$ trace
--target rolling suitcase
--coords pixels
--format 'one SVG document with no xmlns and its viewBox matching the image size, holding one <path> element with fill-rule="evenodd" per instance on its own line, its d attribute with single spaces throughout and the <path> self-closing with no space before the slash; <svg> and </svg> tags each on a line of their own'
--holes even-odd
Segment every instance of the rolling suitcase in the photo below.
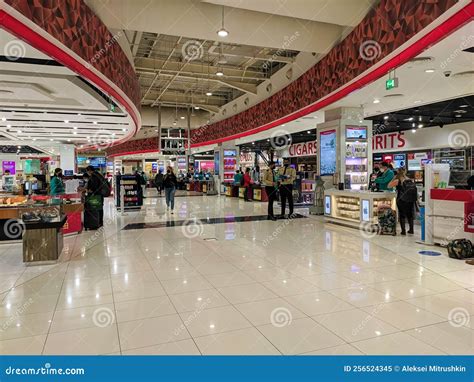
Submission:
<svg viewBox="0 0 474 382">
<path fill-rule="evenodd" d="M 86 197 L 84 208 L 84 228 L 87 230 L 96 230 L 103 225 L 102 218 L 103 211 L 102 202 L 102 197 L 98 195 L 94 195 Z"/>
<path fill-rule="evenodd" d="M 397 218 L 396 211 L 392 210 L 389 206 L 380 206 L 377 211 L 379 230 L 379 235 L 391 235 L 396 236 L 396 230 Z"/>
</svg>

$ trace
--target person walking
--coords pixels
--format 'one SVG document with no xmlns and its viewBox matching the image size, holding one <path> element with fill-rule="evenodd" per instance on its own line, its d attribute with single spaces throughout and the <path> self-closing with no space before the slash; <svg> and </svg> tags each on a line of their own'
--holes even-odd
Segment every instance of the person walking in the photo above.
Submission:
<svg viewBox="0 0 474 382">
<path fill-rule="evenodd" d="M 175 175 L 171 166 L 167 166 L 167 172 L 164 176 L 163 180 L 163 184 L 165 192 L 167 211 L 171 210 L 171 214 L 175 213 L 174 212 L 174 201 L 177 183 L 177 179 Z"/>
<path fill-rule="evenodd" d="M 394 171 L 390 169 L 390 165 L 386 162 L 382 162 L 381 165 L 380 169 L 381 173 L 374 181 L 378 187 L 379 191 L 392 191 L 392 188 L 388 186 L 393 179 L 394 177 Z"/>
<path fill-rule="evenodd" d="M 155 175 L 154 183 L 158 193 L 161 197 L 162 194 L 163 186 L 163 180 L 164 176 L 161 169 L 160 169 L 156 176 Z"/>
<path fill-rule="evenodd" d="M 277 220 L 274 214 L 274 210 L 273 208 L 274 202 L 277 198 L 277 193 L 278 189 L 274 171 L 275 167 L 275 162 L 269 162 L 268 168 L 264 173 L 263 180 L 263 184 L 265 187 L 265 191 L 267 195 L 268 200 L 267 219 L 275 221 Z"/>
<path fill-rule="evenodd" d="M 251 185 L 252 181 L 250 172 L 250 168 L 246 168 L 245 173 L 243 177 L 243 187 L 245 188 L 244 195 L 244 201 L 250 202 L 248 195 L 251 189 Z"/>
<path fill-rule="evenodd" d="M 415 182 L 406 175 L 406 170 L 403 168 L 399 168 L 395 177 L 388 185 L 389 188 L 396 187 L 397 195 L 396 202 L 399 215 L 399 220 L 401 228 L 401 235 L 406 235 L 406 223 L 408 220 L 409 229 L 407 234 L 414 234 L 414 219 L 416 203 L 418 198 L 418 193 Z"/>
<path fill-rule="evenodd" d="M 86 186 L 86 199 L 84 215 L 84 224 L 86 229 L 97 229 L 103 226 L 103 214 L 104 197 L 110 196 L 111 188 L 107 180 L 92 166 L 87 166 L 86 171 L 88 176 L 88 180 Z"/>
<path fill-rule="evenodd" d="M 62 170 L 61 168 L 56 168 L 54 171 L 54 175 L 51 179 L 50 186 L 50 195 L 54 196 L 57 195 L 64 194 L 65 192 L 65 188 L 64 183 L 62 179 L 63 175 Z"/>
<path fill-rule="evenodd" d="M 281 213 L 280 217 L 285 218 L 286 201 L 288 200 L 289 208 L 289 218 L 293 213 L 294 207 L 292 191 L 293 191 L 293 184 L 296 179 L 296 170 L 289 166 L 289 160 L 285 158 L 283 167 L 280 167 L 278 174 L 278 179 L 280 184 L 279 188 L 281 201 Z"/>
</svg>

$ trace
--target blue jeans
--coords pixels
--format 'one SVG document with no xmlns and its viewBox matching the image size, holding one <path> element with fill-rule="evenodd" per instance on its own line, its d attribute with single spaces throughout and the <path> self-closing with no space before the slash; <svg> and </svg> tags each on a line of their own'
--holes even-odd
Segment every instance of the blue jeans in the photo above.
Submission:
<svg viewBox="0 0 474 382">
<path fill-rule="evenodd" d="M 174 187 L 166 187 L 165 190 L 165 195 L 166 203 L 167 207 L 171 208 L 172 211 L 174 208 L 174 200 L 176 188 Z"/>
</svg>

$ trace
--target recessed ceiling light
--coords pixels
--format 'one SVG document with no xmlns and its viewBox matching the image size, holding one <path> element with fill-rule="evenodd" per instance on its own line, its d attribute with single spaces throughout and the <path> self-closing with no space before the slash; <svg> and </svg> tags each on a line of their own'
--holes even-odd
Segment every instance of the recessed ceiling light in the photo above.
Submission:
<svg viewBox="0 0 474 382">
<path fill-rule="evenodd" d="M 54 141 L 53 137 L 52 139 L 51 137 L 50 141 Z"/>
<path fill-rule="evenodd" d="M 410 117 L 409 116 L 408 121 L 413 121 L 414 117 Z"/>
<path fill-rule="evenodd" d="M 415 104 L 423 102 L 420 100 L 415 100 L 413 103 Z"/>
<path fill-rule="evenodd" d="M 4 123 L 7 119 L 5 117 L 2 117 L 1 119 Z"/>
<path fill-rule="evenodd" d="M 22 130 L 20 130 L 16 131 L 20 134 L 22 134 Z"/>
<path fill-rule="evenodd" d="M 412 125 L 413 128 L 417 125 L 413 122 Z"/>
<path fill-rule="evenodd" d="M 389 118 L 388 114 L 387 116 L 386 114 L 384 117 L 384 120 L 388 120 Z"/>
<path fill-rule="evenodd" d="M 72 139 L 67 139 L 68 142 L 72 141 L 70 140 Z"/>
<path fill-rule="evenodd" d="M 180 119 L 184 120 L 186 118 L 183 116 L 181 116 Z"/>
<path fill-rule="evenodd" d="M 456 118 L 460 118 L 463 116 L 460 114 L 456 114 L 455 116 Z"/>
<path fill-rule="evenodd" d="M 470 106 L 466 104 L 458 106 L 461 108 L 466 108 Z"/>
<path fill-rule="evenodd" d="M 67 123 L 65 124 L 69 123 L 69 120 L 64 120 L 64 123 Z"/>
<path fill-rule="evenodd" d="M 97 125 L 97 121 L 93 121 L 93 124 L 96 125 Z"/>
<path fill-rule="evenodd" d="M 36 138 L 31 139 L 34 141 L 36 141 Z"/>
<path fill-rule="evenodd" d="M 206 96 L 212 96 L 212 92 L 208 91 L 207 93 L 206 91 Z"/>
<path fill-rule="evenodd" d="M 17 146 L 18 149 L 21 149 L 21 146 Z"/>
<path fill-rule="evenodd" d="M 376 104 L 380 103 L 380 100 L 379 99 L 375 99 L 374 98 L 373 103 Z"/>
<path fill-rule="evenodd" d="M 427 69 L 426 68 L 425 73 L 433 73 L 436 71 L 434 69 L 430 68 L 431 69 Z"/>
<path fill-rule="evenodd" d="M 412 133 L 416 133 L 416 129 L 412 129 Z"/>
<path fill-rule="evenodd" d="M 8 128 L 11 128 L 11 125 L 9 124 L 5 126 Z"/>
<path fill-rule="evenodd" d="M 122 131 L 125 132 L 126 130 L 127 129 L 123 128 Z"/>
<path fill-rule="evenodd" d="M 418 124 L 418 128 L 423 128 L 423 124 Z"/>
<path fill-rule="evenodd" d="M 307 131 L 308 134 L 311 134 L 311 131 Z"/>
<path fill-rule="evenodd" d="M 77 132 L 73 132 L 74 135 L 77 135 Z"/>
</svg>

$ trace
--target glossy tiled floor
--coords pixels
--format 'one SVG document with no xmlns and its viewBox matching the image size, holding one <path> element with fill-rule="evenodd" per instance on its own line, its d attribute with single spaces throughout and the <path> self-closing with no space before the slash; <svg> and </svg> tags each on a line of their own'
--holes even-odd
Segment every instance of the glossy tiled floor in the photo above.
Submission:
<svg viewBox="0 0 474 382">
<path fill-rule="evenodd" d="M 415 243 L 415 238 L 382 236 L 365 238 L 357 231 L 324 224 L 321 217 L 280 221 L 252 221 L 201 225 L 199 219 L 234 216 L 257 216 L 265 213 L 266 204 L 255 203 L 215 196 L 178 197 L 175 215 L 166 214 L 163 198 L 148 198 L 142 211 L 120 216 L 108 203 L 104 230 L 66 238 L 65 249 L 60 264 L 25 267 L 21 262 L 21 247 L 17 244 L 0 246 L 0 353 L 5 354 L 474 354 L 474 268 L 446 256 L 432 257 L 420 256 L 417 251 L 426 247 Z M 169 220 L 189 220 L 183 226 L 122 230 L 127 224 L 164 222 Z"/>
</svg>

